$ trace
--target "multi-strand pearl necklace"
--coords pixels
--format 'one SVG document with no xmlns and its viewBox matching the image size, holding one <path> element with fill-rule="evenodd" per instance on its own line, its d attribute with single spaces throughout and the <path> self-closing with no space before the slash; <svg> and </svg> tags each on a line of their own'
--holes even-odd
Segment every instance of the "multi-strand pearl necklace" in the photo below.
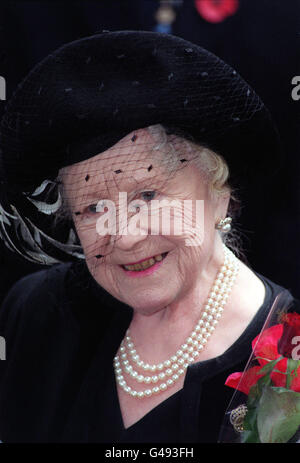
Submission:
<svg viewBox="0 0 300 463">
<path fill-rule="evenodd" d="M 117 382 L 122 389 L 133 397 L 144 398 L 164 391 L 172 385 L 182 376 L 189 365 L 193 363 L 205 346 L 216 327 L 235 281 L 239 268 L 239 261 L 230 250 L 223 244 L 224 254 L 224 262 L 220 269 L 214 282 L 203 310 L 201 316 L 194 329 L 177 351 L 175 355 L 164 361 L 155 365 L 151 365 L 141 360 L 136 350 L 128 329 L 124 338 L 114 359 L 114 369 Z M 134 379 L 138 382 L 147 384 L 148 388 L 142 391 L 137 391 L 128 386 L 124 378 L 124 373 Z M 134 367 L 133 364 L 142 370 L 144 374 L 139 373 Z M 151 371 L 152 375 L 146 374 Z M 150 387 L 153 383 L 154 387 Z"/>
</svg>

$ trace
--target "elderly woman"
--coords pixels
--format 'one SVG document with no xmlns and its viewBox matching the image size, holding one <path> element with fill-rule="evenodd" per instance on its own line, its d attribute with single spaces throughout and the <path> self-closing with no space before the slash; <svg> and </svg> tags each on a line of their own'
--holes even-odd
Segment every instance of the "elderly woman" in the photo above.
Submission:
<svg viewBox="0 0 300 463">
<path fill-rule="evenodd" d="M 1 234 L 8 247 L 27 258 L 48 265 L 46 269 L 27 276 L 15 284 L 6 298 L 0 312 L 0 334 L 6 339 L 7 357 L 1 364 L 0 393 L 0 439 L 9 442 L 215 442 L 232 391 L 223 384 L 229 374 L 244 367 L 251 351 L 251 341 L 259 332 L 275 298 L 284 289 L 247 267 L 227 246 L 233 246 L 231 224 L 236 189 L 240 189 L 257 175 L 257 165 L 265 173 L 278 154 L 277 134 L 260 99 L 233 69 L 205 50 L 177 37 L 149 32 L 122 31 L 97 35 L 68 44 L 49 56 L 26 77 L 7 106 L 1 126 L 2 171 Z"/>
</svg>

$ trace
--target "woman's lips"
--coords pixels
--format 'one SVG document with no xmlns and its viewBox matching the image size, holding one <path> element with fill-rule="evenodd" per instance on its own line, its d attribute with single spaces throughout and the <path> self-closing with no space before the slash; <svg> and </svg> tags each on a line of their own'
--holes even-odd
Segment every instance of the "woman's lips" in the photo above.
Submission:
<svg viewBox="0 0 300 463">
<path fill-rule="evenodd" d="M 164 253 L 160 254 L 156 254 L 158 255 L 147 257 L 149 258 L 142 259 L 133 263 L 122 264 L 127 266 L 132 265 L 138 264 L 140 263 L 148 260 L 152 258 L 154 258 L 160 255 L 164 256 L 165 255 L 168 253 Z"/>
<path fill-rule="evenodd" d="M 144 259 L 134 264 L 126 264 L 126 266 L 122 265 L 121 266 L 126 275 L 134 277 L 150 275 L 160 267 L 168 253 L 166 252 L 159 255 L 156 255 L 147 259 Z M 146 267 L 147 268 L 143 268 L 143 266 Z"/>
</svg>

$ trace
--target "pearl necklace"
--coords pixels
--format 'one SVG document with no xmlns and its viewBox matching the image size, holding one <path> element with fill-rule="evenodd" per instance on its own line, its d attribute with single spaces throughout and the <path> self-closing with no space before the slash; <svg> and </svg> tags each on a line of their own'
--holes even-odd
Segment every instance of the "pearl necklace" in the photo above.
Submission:
<svg viewBox="0 0 300 463">
<path fill-rule="evenodd" d="M 175 355 L 160 363 L 151 365 L 141 360 L 136 350 L 128 329 L 124 338 L 114 359 L 114 367 L 116 379 L 119 385 L 122 389 L 133 397 L 144 398 L 164 391 L 173 385 L 182 376 L 189 365 L 195 361 L 213 333 L 221 316 L 237 275 L 239 268 L 239 263 L 237 259 L 231 251 L 223 244 L 224 254 L 224 262 L 219 271 L 212 287 L 200 318 L 197 323 L 194 329 L 177 351 Z M 147 384 L 156 383 L 162 381 L 160 385 L 140 391 L 133 390 L 125 381 L 123 372 L 128 374 L 138 382 Z M 154 373 L 152 376 L 140 374 L 134 368 L 129 359 L 145 372 L 150 372 Z"/>
</svg>

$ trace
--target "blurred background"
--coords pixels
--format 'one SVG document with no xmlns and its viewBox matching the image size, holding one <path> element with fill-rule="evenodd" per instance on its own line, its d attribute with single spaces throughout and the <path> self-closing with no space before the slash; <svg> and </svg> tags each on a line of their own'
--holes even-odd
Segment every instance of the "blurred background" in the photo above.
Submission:
<svg viewBox="0 0 300 463">
<path fill-rule="evenodd" d="M 80 0 L 18 1 L 0 0 L 0 75 L 6 79 L 6 101 L 0 101 L 0 118 L 6 105 L 18 84 L 31 68 L 52 51 L 65 43 L 106 30 L 113 31 L 124 29 L 158 31 L 176 35 L 204 47 L 217 55 L 233 66 L 261 97 L 272 114 L 281 135 L 284 151 L 284 158 L 276 176 L 262 185 L 255 185 L 255 192 L 244 202 L 241 216 L 237 225 L 243 238 L 243 247 L 250 266 L 275 282 L 291 290 L 295 297 L 300 298 L 300 140 L 299 134 L 300 118 L 300 101 L 292 98 L 292 78 L 300 75 L 300 0 Z M 13 254 L 0 242 L 0 303 L 14 282 L 24 275 L 43 267 L 32 264 Z"/>
</svg>

